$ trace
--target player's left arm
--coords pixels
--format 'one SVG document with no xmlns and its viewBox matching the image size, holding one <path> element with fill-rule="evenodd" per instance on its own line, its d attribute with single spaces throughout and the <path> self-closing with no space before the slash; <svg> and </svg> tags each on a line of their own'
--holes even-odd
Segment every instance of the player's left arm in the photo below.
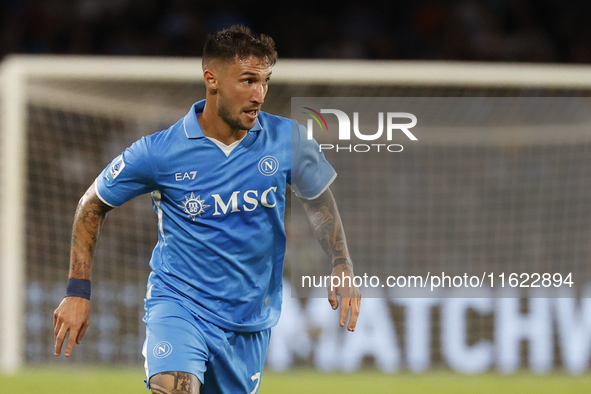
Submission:
<svg viewBox="0 0 591 394">
<path fill-rule="evenodd" d="M 315 236 L 332 261 L 333 265 L 332 276 L 349 277 L 353 283 L 353 265 L 349 254 L 345 235 L 342 223 L 335 200 L 329 187 L 319 197 L 310 200 L 301 198 L 301 200 Z M 358 288 L 354 286 L 348 286 L 348 281 L 342 281 L 341 285 L 333 289 L 329 288 L 329 301 L 333 310 L 339 307 L 338 295 L 341 299 L 340 326 L 344 328 L 349 310 L 351 313 L 347 327 L 348 331 L 354 331 L 359 314 L 361 294 Z"/>
</svg>

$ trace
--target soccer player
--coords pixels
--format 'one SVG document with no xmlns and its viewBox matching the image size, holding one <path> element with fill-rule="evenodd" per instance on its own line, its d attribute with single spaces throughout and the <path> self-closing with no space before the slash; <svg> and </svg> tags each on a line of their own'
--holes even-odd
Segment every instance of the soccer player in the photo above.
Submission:
<svg viewBox="0 0 591 394">
<path fill-rule="evenodd" d="M 155 393 L 257 393 L 272 328 L 277 322 L 281 308 L 283 263 L 286 239 L 284 226 L 285 192 L 289 184 L 303 203 L 317 238 L 333 262 L 333 275 L 352 275 L 352 267 L 339 214 L 329 187 L 336 174 L 313 140 L 307 140 L 304 128 L 292 120 L 261 112 L 273 66 L 277 56 L 272 39 L 236 25 L 208 38 L 203 52 L 203 74 L 207 91 L 205 100 L 195 103 L 186 116 L 166 130 L 139 139 L 106 167 L 81 199 L 75 213 L 67 294 L 54 313 L 55 354 L 59 355 L 68 332 L 65 356 L 71 355 L 75 343 L 79 344 L 89 324 L 91 267 L 100 229 L 108 211 L 141 194 L 150 192 L 158 219 L 158 241 L 151 258 L 145 305 L 146 338 L 143 348 L 148 387 Z M 344 285 L 328 292 L 332 309 L 337 309 L 340 301 L 340 324 L 353 331 L 359 314 L 360 292 Z"/>
</svg>

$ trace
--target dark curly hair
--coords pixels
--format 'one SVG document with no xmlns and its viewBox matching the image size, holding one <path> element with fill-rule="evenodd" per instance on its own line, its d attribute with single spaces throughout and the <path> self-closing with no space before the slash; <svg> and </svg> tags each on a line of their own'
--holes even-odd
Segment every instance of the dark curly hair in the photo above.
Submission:
<svg viewBox="0 0 591 394">
<path fill-rule="evenodd" d="M 212 35 L 208 35 L 204 48 L 202 61 L 204 69 L 209 60 L 218 59 L 226 61 L 233 61 L 237 56 L 240 60 L 251 56 L 268 61 L 271 66 L 275 64 L 277 57 L 274 40 L 270 37 L 262 34 L 258 35 L 252 32 L 251 29 L 242 25 L 236 25 L 220 31 Z"/>
</svg>

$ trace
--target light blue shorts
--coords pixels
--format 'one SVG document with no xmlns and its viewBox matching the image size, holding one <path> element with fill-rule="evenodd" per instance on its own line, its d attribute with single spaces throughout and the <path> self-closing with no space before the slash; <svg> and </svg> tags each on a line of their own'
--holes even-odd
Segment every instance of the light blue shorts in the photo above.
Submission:
<svg viewBox="0 0 591 394">
<path fill-rule="evenodd" d="M 142 350 L 145 360 L 145 369 L 148 383 L 150 378 L 158 373 L 176 371 L 194 374 L 202 384 L 201 394 L 242 394 L 254 394 L 258 391 L 270 337 L 270 329 L 252 333 L 236 332 L 225 330 L 194 315 L 172 298 L 153 296 L 145 302 L 146 339 Z"/>
</svg>

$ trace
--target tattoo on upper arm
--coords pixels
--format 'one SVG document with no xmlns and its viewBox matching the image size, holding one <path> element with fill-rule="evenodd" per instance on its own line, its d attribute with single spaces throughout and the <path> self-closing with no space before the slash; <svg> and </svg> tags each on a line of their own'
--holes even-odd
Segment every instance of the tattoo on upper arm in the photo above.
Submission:
<svg viewBox="0 0 591 394">
<path fill-rule="evenodd" d="M 199 394 L 199 391 L 201 384 L 195 375 L 185 372 L 164 372 L 153 376 L 150 380 L 150 386 L 153 394 Z"/>
<path fill-rule="evenodd" d="M 75 216 L 73 228 L 73 233 L 71 241 L 70 272 L 69 278 L 84 279 L 90 279 L 92 261 L 98 240 L 99 232 L 107 213 L 111 208 L 102 202 L 95 193 L 93 184 L 87 191 L 80 201 Z"/>
</svg>

